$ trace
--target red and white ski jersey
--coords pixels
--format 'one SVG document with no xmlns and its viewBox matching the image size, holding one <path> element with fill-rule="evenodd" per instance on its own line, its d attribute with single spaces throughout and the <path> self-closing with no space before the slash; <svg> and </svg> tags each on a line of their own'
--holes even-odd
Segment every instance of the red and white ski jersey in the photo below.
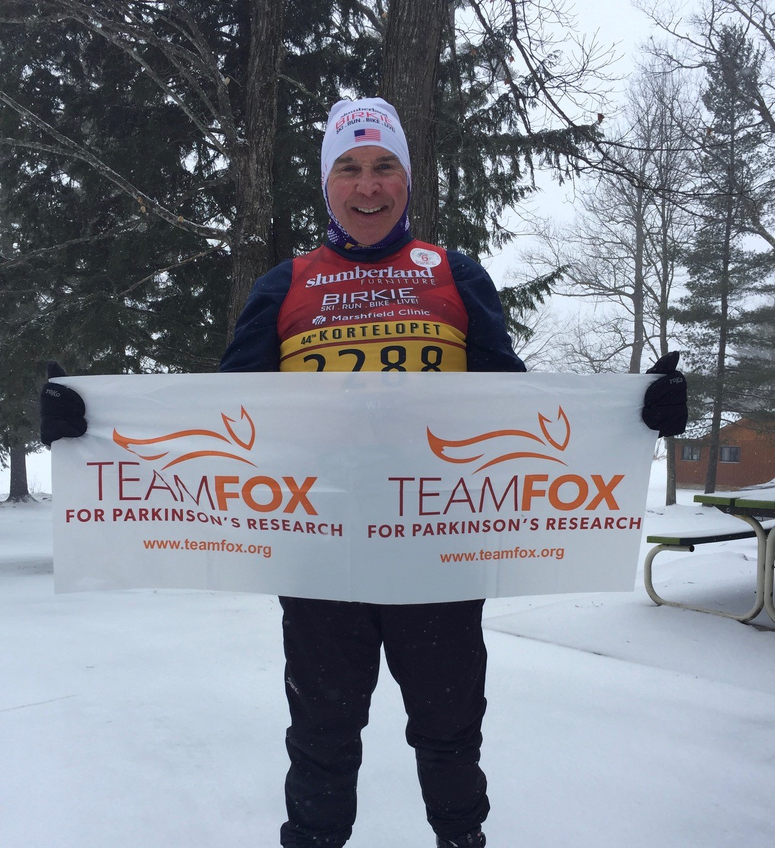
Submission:
<svg viewBox="0 0 775 848">
<path fill-rule="evenodd" d="M 290 287 L 280 309 L 277 325 L 280 342 L 280 371 L 465 371 L 468 316 L 455 283 L 445 250 L 414 240 L 384 259 L 375 261 L 349 259 L 324 246 L 294 260 Z"/>
</svg>

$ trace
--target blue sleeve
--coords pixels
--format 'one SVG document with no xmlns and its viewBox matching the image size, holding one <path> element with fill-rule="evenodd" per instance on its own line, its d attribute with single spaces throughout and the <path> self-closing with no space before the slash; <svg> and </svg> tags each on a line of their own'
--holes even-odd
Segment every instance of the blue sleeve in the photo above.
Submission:
<svg viewBox="0 0 775 848">
<path fill-rule="evenodd" d="M 221 372 L 278 371 L 280 362 L 280 344 L 277 329 L 277 322 L 281 306 L 288 292 L 292 276 L 292 259 L 280 264 L 256 281 L 236 324 L 234 338 L 221 359 L 220 368 Z"/>
<path fill-rule="evenodd" d="M 468 314 L 467 357 L 468 371 L 492 372 L 510 371 L 519 372 L 526 371 L 525 365 L 513 350 L 511 339 L 506 329 L 502 306 L 493 282 L 485 270 L 470 258 L 456 251 L 446 251 L 455 283 Z"/>
</svg>

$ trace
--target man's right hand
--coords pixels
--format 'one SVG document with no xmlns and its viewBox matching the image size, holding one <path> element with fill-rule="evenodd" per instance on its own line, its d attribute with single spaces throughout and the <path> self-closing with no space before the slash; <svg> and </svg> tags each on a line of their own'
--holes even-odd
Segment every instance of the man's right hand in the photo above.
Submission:
<svg viewBox="0 0 775 848">
<path fill-rule="evenodd" d="M 67 375 L 58 362 L 51 360 L 47 366 L 47 381 L 43 387 L 40 400 L 40 441 L 49 447 L 53 441 L 63 438 L 73 438 L 82 436 L 87 430 L 84 401 L 77 392 L 63 385 L 51 382 L 51 380 Z"/>
</svg>

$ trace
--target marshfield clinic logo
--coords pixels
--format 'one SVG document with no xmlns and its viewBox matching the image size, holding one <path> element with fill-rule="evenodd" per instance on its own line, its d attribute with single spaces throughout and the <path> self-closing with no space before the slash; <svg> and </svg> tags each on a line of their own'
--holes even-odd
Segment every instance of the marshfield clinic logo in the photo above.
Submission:
<svg viewBox="0 0 775 848">
<path fill-rule="evenodd" d="M 571 427 L 565 412 L 560 406 L 555 421 L 538 412 L 538 427 L 540 434 L 525 430 L 506 429 L 486 432 L 463 440 L 452 440 L 440 438 L 427 429 L 427 439 L 432 452 L 445 462 L 459 464 L 473 463 L 485 459 L 473 472 L 478 472 L 497 464 L 517 459 L 539 459 L 568 466 L 557 454 L 565 451 L 570 441 Z"/>
<path fill-rule="evenodd" d="M 206 429 L 187 429 L 151 438 L 141 439 L 123 435 L 114 428 L 113 441 L 123 449 L 137 456 L 144 461 L 155 462 L 167 458 L 173 449 L 185 451 L 173 457 L 162 466 L 162 470 L 194 459 L 215 457 L 235 460 L 255 467 L 255 463 L 236 452 L 237 448 L 247 453 L 252 450 L 256 436 L 255 424 L 246 410 L 241 406 L 239 420 L 245 437 L 238 434 L 235 428 L 237 420 L 221 413 L 225 432 Z M 215 442 L 212 448 L 201 448 L 203 440 Z M 228 444 L 228 449 L 222 446 Z"/>
</svg>

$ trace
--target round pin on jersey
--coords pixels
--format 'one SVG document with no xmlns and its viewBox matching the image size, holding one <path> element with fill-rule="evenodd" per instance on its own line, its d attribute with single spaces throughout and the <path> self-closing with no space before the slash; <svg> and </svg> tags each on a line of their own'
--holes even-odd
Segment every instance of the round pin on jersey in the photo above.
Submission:
<svg viewBox="0 0 775 848">
<path fill-rule="evenodd" d="M 410 253 L 411 260 L 417 265 L 421 267 L 430 268 L 438 266 L 441 262 L 441 256 L 437 252 L 423 248 L 413 248 Z"/>
</svg>

